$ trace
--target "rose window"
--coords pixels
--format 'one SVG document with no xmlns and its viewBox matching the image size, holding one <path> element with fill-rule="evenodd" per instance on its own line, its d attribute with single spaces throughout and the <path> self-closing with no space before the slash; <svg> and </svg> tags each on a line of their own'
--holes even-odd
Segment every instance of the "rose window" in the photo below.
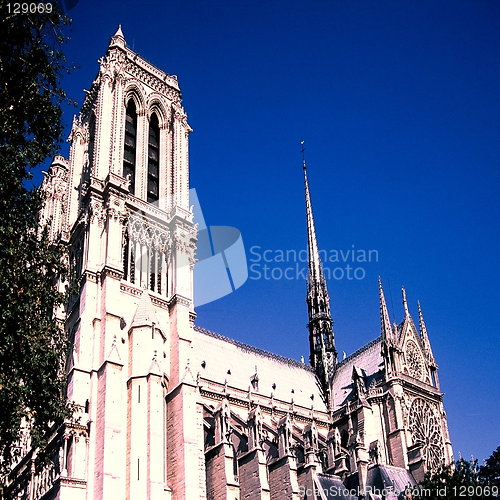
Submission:
<svg viewBox="0 0 500 500">
<path fill-rule="evenodd" d="M 427 466 L 431 470 L 435 471 L 444 460 L 444 448 L 440 422 L 429 404 L 424 400 L 420 398 L 416 398 L 411 405 L 409 416 L 409 430 L 411 431 L 413 439 L 413 444 L 419 444 L 421 447 L 422 455 Z"/>
</svg>

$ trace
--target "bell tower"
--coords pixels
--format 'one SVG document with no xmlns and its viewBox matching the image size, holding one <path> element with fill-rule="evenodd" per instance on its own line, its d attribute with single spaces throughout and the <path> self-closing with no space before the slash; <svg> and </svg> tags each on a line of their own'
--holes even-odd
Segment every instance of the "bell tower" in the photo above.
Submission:
<svg viewBox="0 0 500 500">
<path fill-rule="evenodd" d="M 192 479 L 203 459 L 201 413 L 196 412 L 196 385 L 189 368 L 194 316 L 192 275 L 195 258 L 196 232 L 189 204 L 188 136 L 191 131 L 183 108 L 177 78 L 160 70 L 129 49 L 120 27 L 111 39 L 106 54 L 99 61 L 99 72 L 87 93 L 81 112 L 73 121 L 69 159 L 57 158 L 42 184 L 48 196 L 43 218 L 51 224 L 51 234 L 68 242 L 70 249 L 70 266 L 76 289 L 63 319 L 73 347 L 67 361 L 68 399 L 75 404 L 75 415 L 62 427 L 59 462 L 61 499 L 69 490 L 73 499 L 107 498 L 140 499 L 203 499 L 204 471 L 198 481 Z"/>
</svg>

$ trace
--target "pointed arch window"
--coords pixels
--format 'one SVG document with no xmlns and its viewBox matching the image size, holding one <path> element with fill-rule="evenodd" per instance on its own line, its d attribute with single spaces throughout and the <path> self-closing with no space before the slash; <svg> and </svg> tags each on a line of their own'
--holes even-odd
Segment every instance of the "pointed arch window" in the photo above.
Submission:
<svg viewBox="0 0 500 500">
<path fill-rule="evenodd" d="M 137 123 L 137 113 L 135 104 L 132 98 L 127 104 L 126 111 L 124 147 L 123 172 L 123 177 L 128 178 L 129 180 L 129 192 L 135 195 L 135 180 L 136 158 Z"/>
<path fill-rule="evenodd" d="M 147 199 L 148 203 L 153 203 L 159 200 L 159 150 L 160 134 L 159 123 L 157 115 L 154 112 L 151 117 L 149 125 L 148 148 L 148 168 L 147 191 Z"/>
</svg>

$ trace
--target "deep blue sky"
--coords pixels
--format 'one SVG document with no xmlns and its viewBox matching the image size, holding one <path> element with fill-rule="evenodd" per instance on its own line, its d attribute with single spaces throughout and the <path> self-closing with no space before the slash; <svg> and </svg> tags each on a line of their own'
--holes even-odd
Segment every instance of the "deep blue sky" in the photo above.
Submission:
<svg viewBox="0 0 500 500">
<path fill-rule="evenodd" d="M 367 274 L 364 280 L 329 280 L 338 351 L 350 353 L 379 334 L 377 275 L 382 275 L 391 315 L 402 321 L 400 286 L 407 288 L 411 311 L 416 320 L 416 300 L 420 298 L 438 365 L 455 455 L 486 457 L 500 444 L 499 415 L 500 346 L 497 319 L 498 310 L 500 91 L 500 2 L 495 0 L 293 1 L 90 1 L 82 0 L 69 13 L 73 20 L 67 58 L 79 66 L 63 83 L 79 104 L 97 71 L 97 61 L 120 22 L 129 46 L 168 73 L 178 74 L 191 127 L 191 185 L 196 188 L 209 224 L 235 226 L 241 230 L 247 251 L 257 245 L 264 249 L 304 249 L 306 242 L 302 176 L 298 141 L 306 139 L 310 181 L 320 247 L 327 249 L 377 249 L 379 261 L 361 265 Z M 197 324 L 294 359 L 308 354 L 304 281 L 300 280 L 252 280 L 229 296 L 199 308 Z M 282 269 L 295 263 L 275 264 Z"/>
</svg>

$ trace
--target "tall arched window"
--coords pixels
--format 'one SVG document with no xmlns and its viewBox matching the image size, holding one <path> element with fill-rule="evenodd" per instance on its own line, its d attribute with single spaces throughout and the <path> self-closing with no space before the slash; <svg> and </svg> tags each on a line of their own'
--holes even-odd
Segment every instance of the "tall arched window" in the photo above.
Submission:
<svg viewBox="0 0 500 500">
<path fill-rule="evenodd" d="M 127 104 L 126 113 L 124 146 L 123 177 L 130 179 L 129 189 L 130 193 L 135 194 L 135 177 L 136 155 L 137 118 L 136 106 L 134 102 L 131 98 Z"/>
<path fill-rule="evenodd" d="M 94 113 L 92 113 L 89 120 L 89 139 L 87 152 L 88 154 L 88 174 L 90 177 L 90 173 L 94 173 L 94 163 L 93 165 L 94 160 L 95 140 L 95 134 L 96 130 L 95 121 L 95 117 Z"/>
<path fill-rule="evenodd" d="M 152 114 L 149 125 L 148 150 L 148 169 L 147 192 L 147 201 L 150 203 L 158 201 L 159 197 L 159 140 L 160 134 L 158 118 L 156 114 Z"/>
</svg>

